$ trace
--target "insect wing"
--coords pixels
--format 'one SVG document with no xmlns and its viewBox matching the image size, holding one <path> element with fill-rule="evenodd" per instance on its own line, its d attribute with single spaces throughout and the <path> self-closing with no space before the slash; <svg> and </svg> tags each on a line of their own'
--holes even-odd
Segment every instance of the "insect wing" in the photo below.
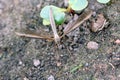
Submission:
<svg viewBox="0 0 120 80">
<path fill-rule="evenodd" d="M 53 40 L 53 38 L 52 34 L 49 33 L 43 30 L 37 31 L 30 30 L 26 29 L 23 29 L 15 31 L 15 34 L 19 36 L 27 37 L 38 38 L 42 39 Z"/>
</svg>

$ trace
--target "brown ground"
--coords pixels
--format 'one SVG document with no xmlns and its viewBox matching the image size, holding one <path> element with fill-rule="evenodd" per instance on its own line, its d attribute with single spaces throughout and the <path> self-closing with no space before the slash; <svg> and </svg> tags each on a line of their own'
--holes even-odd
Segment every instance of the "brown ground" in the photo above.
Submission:
<svg viewBox="0 0 120 80">
<path fill-rule="evenodd" d="M 115 43 L 116 39 L 120 39 L 120 0 L 112 0 L 112 4 L 106 5 L 101 4 L 94 2 L 97 0 L 89 0 L 90 5 L 89 6 L 96 14 L 101 13 L 103 14 L 109 23 L 105 28 L 100 31 L 96 32 L 97 33 L 92 32 L 87 24 L 91 19 L 91 18 L 78 28 L 74 30 L 76 31 L 70 32 L 74 34 L 66 36 L 69 38 L 62 39 L 61 48 L 59 49 L 55 46 L 54 42 L 49 42 L 42 39 L 36 39 L 32 38 L 20 37 L 18 36 L 14 33 L 16 29 L 27 28 L 32 30 L 36 30 L 40 27 L 45 28 L 43 29 L 52 31 L 51 30 L 51 29 L 48 25 L 48 27 L 42 25 L 42 20 L 39 16 L 39 12 L 40 12 L 42 7 L 46 5 L 52 4 L 61 7 L 64 7 L 63 0 L 44 0 L 41 6 L 41 0 L 0 0 L 0 80 L 47 80 L 52 76 L 57 80 L 120 80 L 120 43 Z M 100 47 L 96 50 L 89 50 L 86 46 L 89 41 L 94 41 L 98 43 Z M 36 59 L 40 61 L 39 65 L 35 66 L 33 62 Z"/>
</svg>

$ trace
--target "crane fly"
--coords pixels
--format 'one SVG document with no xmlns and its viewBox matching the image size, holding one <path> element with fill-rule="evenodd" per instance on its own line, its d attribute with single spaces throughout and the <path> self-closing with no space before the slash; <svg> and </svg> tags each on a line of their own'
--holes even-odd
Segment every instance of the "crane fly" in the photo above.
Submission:
<svg viewBox="0 0 120 80">
<path fill-rule="evenodd" d="M 57 44 L 60 40 L 60 39 L 70 32 L 78 27 L 84 22 L 90 18 L 92 14 L 92 11 L 89 9 L 84 11 L 76 20 L 72 21 L 72 24 L 70 21 L 64 29 L 63 28 L 63 33 L 60 37 L 58 34 L 56 28 L 55 21 L 54 20 L 52 8 L 51 7 L 49 13 L 51 26 L 53 33 L 54 34 L 51 34 L 47 32 L 42 29 L 41 28 L 39 32 L 36 32 L 28 30 L 21 29 L 20 31 L 16 31 L 15 33 L 19 36 L 29 37 L 36 38 L 45 39 L 49 41 L 55 41 Z"/>
</svg>

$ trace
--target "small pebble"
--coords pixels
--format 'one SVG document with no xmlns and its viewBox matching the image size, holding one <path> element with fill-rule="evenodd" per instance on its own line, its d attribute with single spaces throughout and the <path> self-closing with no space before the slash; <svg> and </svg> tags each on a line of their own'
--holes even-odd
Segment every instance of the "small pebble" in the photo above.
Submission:
<svg viewBox="0 0 120 80">
<path fill-rule="evenodd" d="M 39 10 L 41 6 L 41 4 L 38 4 L 37 7 Z"/>
<path fill-rule="evenodd" d="M 22 79 L 24 80 L 29 80 L 29 79 L 25 77 L 25 78 Z"/>
<path fill-rule="evenodd" d="M 61 66 L 62 63 L 61 62 L 57 62 L 57 65 L 58 67 Z"/>
<path fill-rule="evenodd" d="M 120 44 L 120 39 L 118 39 L 114 42 L 117 44 Z"/>
<path fill-rule="evenodd" d="M 23 64 L 22 61 L 19 61 L 19 65 L 22 65 Z"/>
<path fill-rule="evenodd" d="M 120 77 L 120 75 L 117 76 Z"/>
<path fill-rule="evenodd" d="M 90 41 L 89 43 L 88 41 L 87 48 L 89 49 L 93 49 L 94 50 L 98 49 L 98 43 L 94 42 L 95 41 Z"/>
<path fill-rule="evenodd" d="M 55 80 L 54 76 L 52 75 L 51 74 L 48 78 L 48 80 Z"/>
<path fill-rule="evenodd" d="M 89 65 L 89 63 L 85 63 L 85 66 L 88 67 Z"/>
<path fill-rule="evenodd" d="M 34 59 L 33 62 L 34 66 L 36 66 L 37 67 L 40 63 L 40 61 L 36 59 Z"/>
</svg>

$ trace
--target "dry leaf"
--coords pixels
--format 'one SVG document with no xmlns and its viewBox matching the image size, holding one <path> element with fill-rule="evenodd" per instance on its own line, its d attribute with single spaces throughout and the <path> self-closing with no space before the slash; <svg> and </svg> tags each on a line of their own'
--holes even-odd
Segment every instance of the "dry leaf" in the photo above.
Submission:
<svg viewBox="0 0 120 80">
<path fill-rule="evenodd" d="M 103 29 L 106 23 L 106 19 L 104 18 L 103 14 L 99 14 L 97 18 L 97 20 L 92 22 L 91 30 L 94 32 L 95 32 L 99 31 Z"/>
</svg>

